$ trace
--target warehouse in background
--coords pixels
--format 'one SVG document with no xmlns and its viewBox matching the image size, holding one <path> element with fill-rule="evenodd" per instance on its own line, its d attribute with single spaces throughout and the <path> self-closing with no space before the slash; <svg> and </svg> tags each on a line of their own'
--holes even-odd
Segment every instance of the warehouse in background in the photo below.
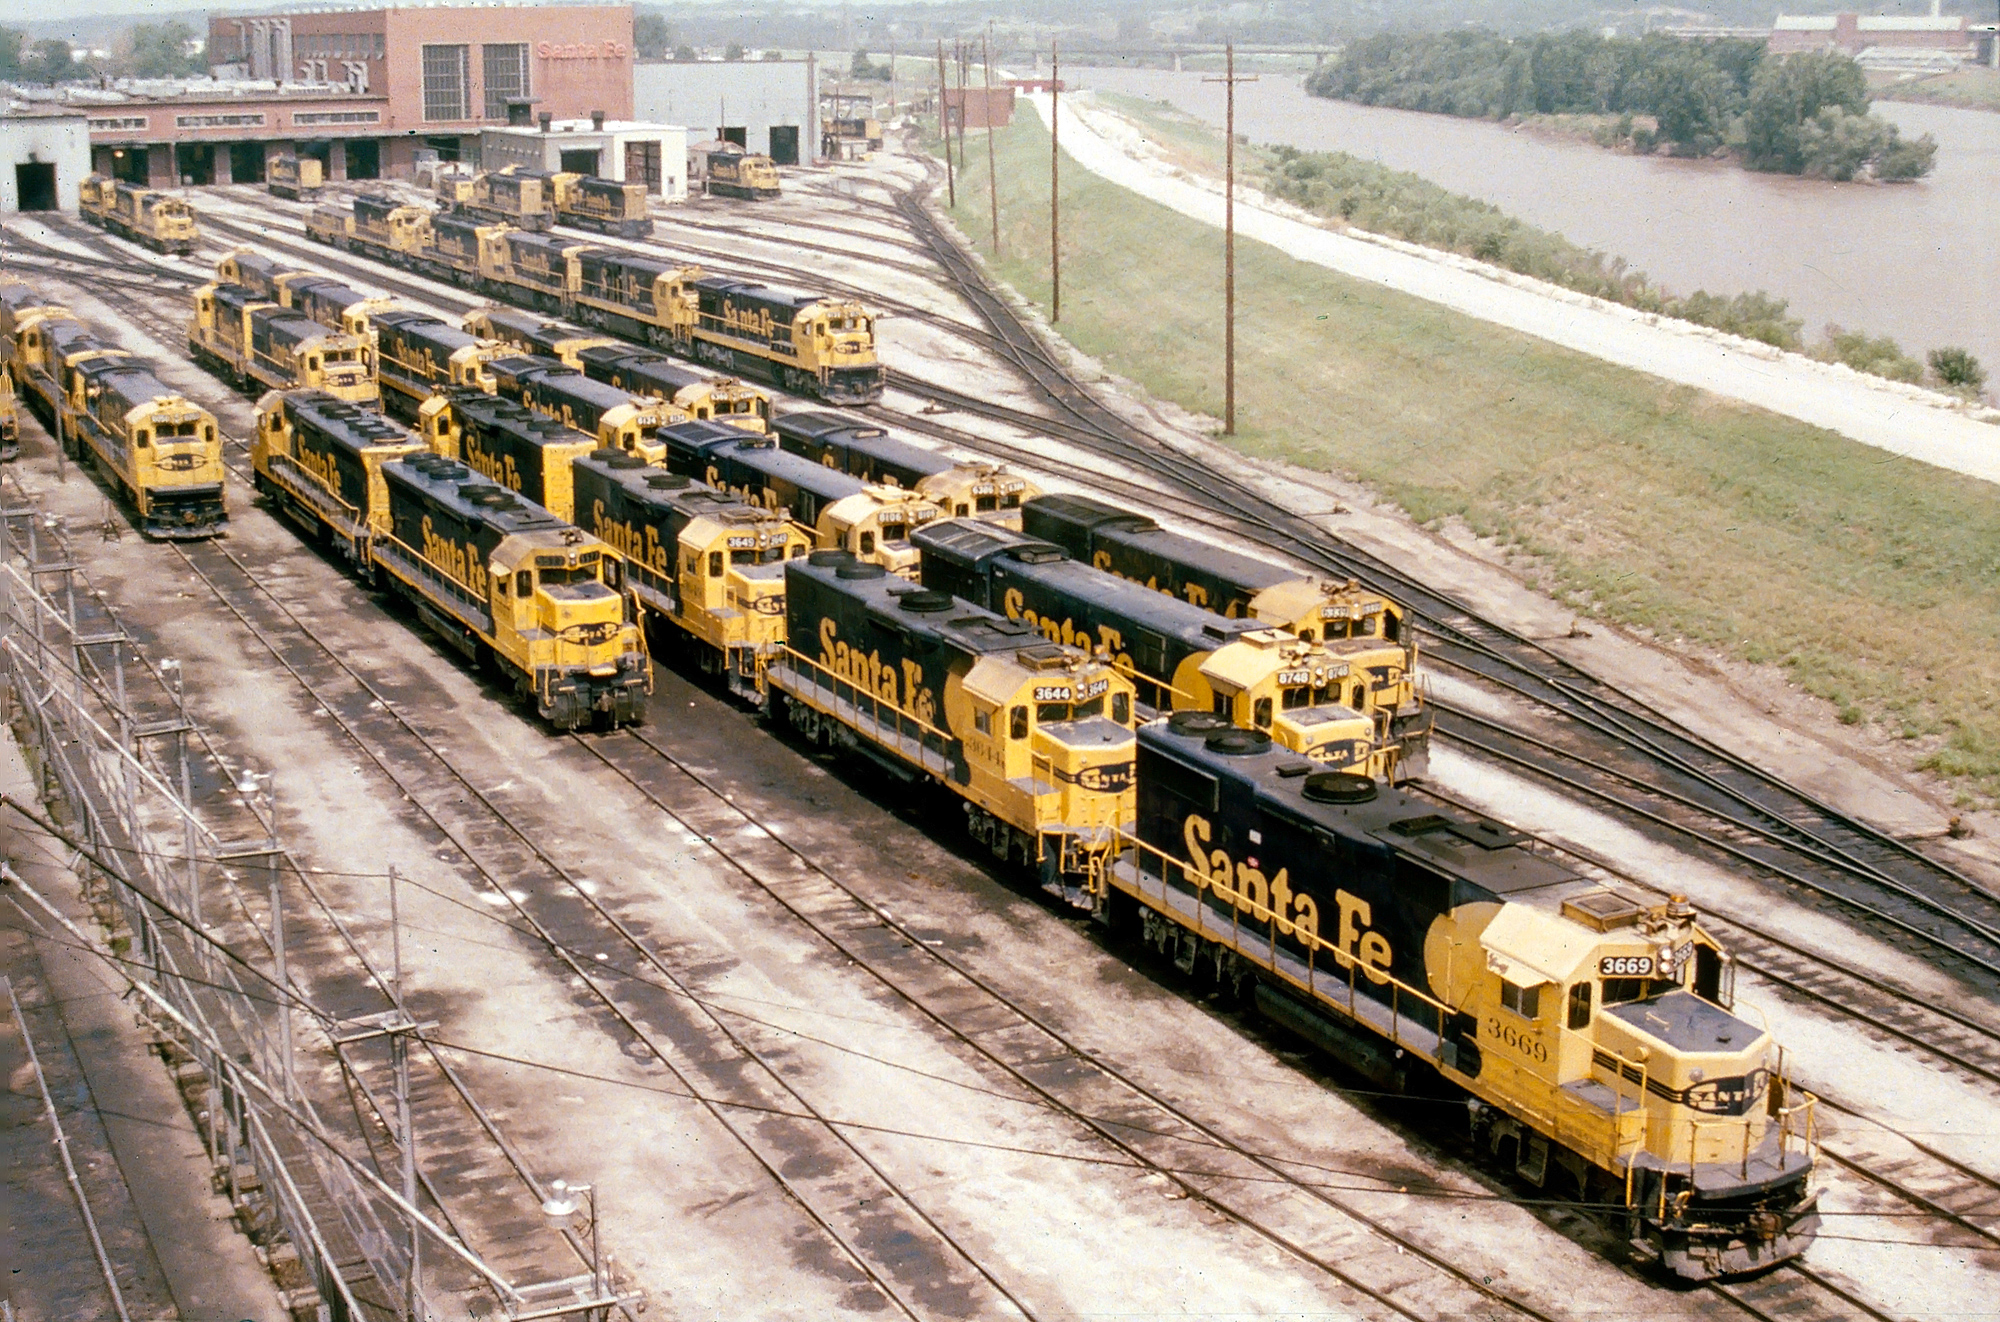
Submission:
<svg viewBox="0 0 2000 1322">
<path fill-rule="evenodd" d="M 329 180 L 409 176 L 421 151 L 447 161 L 476 162 L 482 132 L 528 110 L 569 122 L 600 111 L 616 122 L 633 118 L 633 13 L 629 4 L 544 6 L 481 3 L 211 16 L 207 49 L 217 78 L 189 83 L 179 95 L 109 99 L 94 93 L 88 110 L 91 142 L 98 170 L 158 187 L 263 181 L 266 160 L 283 153 L 318 157 Z"/>
<path fill-rule="evenodd" d="M 693 138 L 733 143 L 750 153 L 767 155 L 778 165 L 809 164 L 819 145 L 818 70 L 811 56 L 802 60 L 696 61 L 640 64 L 632 72 L 632 99 L 639 119 L 687 126 Z"/>
<path fill-rule="evenodd" d="M 0 212 L 78 211 L 79 185 L 91 167 L 86 118 L 83 114 L 0 115 Z"/>
</svg>

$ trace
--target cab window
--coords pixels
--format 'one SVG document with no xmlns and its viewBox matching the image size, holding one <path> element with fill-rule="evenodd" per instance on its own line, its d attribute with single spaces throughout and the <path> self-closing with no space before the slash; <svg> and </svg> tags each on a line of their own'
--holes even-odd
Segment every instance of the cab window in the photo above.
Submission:
<svg viewBox="0 0 2000 1322">
<path fill-rule="evenodd" d="M 895 523 L 886 523 L 882 524 L 882 540 L 886 543 L 899 542 L 907 539 L 908 533 L 907 524 L 899 522 Z"/>
<path fill-rule="evenodd" d="M 1582 1030 L 1588 1028 L 1591 1019 L 1592 1005 L 1592 984 L 1587 981 L 1574 984 L 1570 990 L 1568 1000 L 1567 1027 L 1572 1030 Z"/>
<path fill-rule="evenodd" d="M 516 573 L 514 577 L 515 595 L 524 599 L 530 596 L 532 592 L 532 577 L 529 571 L 524 570 Z"/>
<path fill-rule="evenodd" d="M 1010 709 L 1010 718 L 1009 731 L 1010 737 L 1017 740 L 1026 738 L 1028 734 L 1028 708 L 1024 705 L 1016 705 Z"/>
<path fill-rule="evenodd" d="M 134 443 L 137 447 L 144 448 L 149 445 L 149 432 L 145 429 L 139 429 L 134 432 Z"/>
<path fill-rule="evenodd" d="M 1268 697 L 1255 699 L 1253 714 L 1253 720 L 1256 727 L 1261 729 L 1268 728 L 1272 722 L 1273 706 L 1272 699 Z"/>
<path fill-rule="evenodd" d="M 722 577 L 724 570 L 724 561 L 723 552 L 709 552 L 708 559 L 708 577 L 717 578 Z"/>
<path fill-rule="evenodd" d="M 872 530 L 865 530 L 860 533 L 859 542 L 859 554 L 864 556 L 873 554 L 875 550 L 875 536 Z"/>
<path fill-rule="evenodd" d="M 1120 692 L 1112 695 L 1111 710 L 1111 719 L 1116 723 L 1122 726 L 1129 726 L 1131 718 L 1130 695 Z"/>
<path fill-rule="evenodd" d="M 978 733 L 991 735 L 991 713 L 981 709 L 975 709 L 973 715 L 974 728 Z"/>
<path fill-rule="evenodd" d="M 1504 1008 L 1530 1020 L 1538 1018 L 1541 986 L 1519 987 L 1503 979 L 1501 990 L 1501 1003 Z"/>
</svg>

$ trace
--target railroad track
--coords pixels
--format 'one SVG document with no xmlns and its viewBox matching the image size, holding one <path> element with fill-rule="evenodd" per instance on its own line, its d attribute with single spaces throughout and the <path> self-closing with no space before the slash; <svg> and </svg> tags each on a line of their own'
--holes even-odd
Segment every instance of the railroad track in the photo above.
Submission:
<svg viewBox="0 0 2000 1322">
<path fill-rule="evenodd" d="M 949 434 L 943 437 L 957 444 L 963 444 L 969 448 L 979 448 L 989 443 L 988 438 L 967 432 L 953 432 L 948 428 L 939 428 Z M 1731 1300 L 1755 1316 L 1765 1316 L 1758 1311 L 1758 1299 L 1763 1296 L 1746 1296 L 1739 1298 L 1733 1295 Z M 1027 420 L 1040 427 L 1047 421 L 1030 414 L 1016 418 L 1001 418 L 1010 422 L 1018 422 L 1018 420 Z M 1940 1215 L 1948 1220 L 1954 1216 L 1946 1204 L 1939 1203 Z M 1866 1310 L 1866 1306 L 1856 1306 L 1849 1304 L 1854 1308 L 1859 1308 L 1864 1312 L 1872 1312 L 1872 1310 Z M 983 412 L 969 407 L 965 412 Z M 1837 1311 L 1831 1316 L 1840 1316 Z M 1748 1298 L 1749 1302 L 1744 1302 L 1744 1298 Z M 1041 462 L 1047 462 L 1045 457 Z M 1965 1214 L 1956 1214 L 1957 1217 Z M 1835 1299 L 1843 1296 L 1834 1296 Z M 1873 1317 L 1881 1314 L 1872 1314 Z"/>
<path fill-rule="evenodd" d="M 906 941 L 921 974 L 916 985 L 839 936 L 839 923 L 813 925 L 806 915 L 816 904 L 797 891 L 796 854 L 785 847 L 782 864 L 744 875 L 760 888 L 793 887 L 781 901 L 819 936 L 865 966 L 958 1043 L 970 1048 L 1035 1098 L 1136 1167 L 1154 1172 L 1353 1293 L 1357 1304 L 1372 1303 L 1413 1321 L 1436 1314 L 1425 1298 L 1456 1291 L 1461 1305 L 1503 1309 L 1510 1316 L 1554 1322 L 1553 1315 L 1505 1294 L 1411 1237 L 1289 1171 L 1279 1159 L 1236 1142 L 1055 1033 L 1046 1023 L 984 984 L 882 916 Z M 176 548 L 213 593 L 299 685 L 497 893 L 506 893 L 499 880 L 548 875 L 584 898 L 588 894 L 497 805 L 435 750 L 432 740 L 255 578 L 236 556 L 218 543 Z M 557 923 L 509 900 L 539 944 L 558 952 L 571 976 L 586 977 L 591 968 L 583 956 L 561 952 L 603 947 L 603 934 Z M 1087 1068 L 1084 1077 L 1064 1085 L 1036 1080 L 1037 1068 L 1066 1057 Z M 630 1030 L 666 1019 L 661 1005 L 627 1010 L 592 988 Z M 1274 1185 L 1283 1189 L 1304 1229 L 1278 1224 L 1270 1213 L 1258 1211 Z M 1015 1016 L 1024 1033 L 1003 1052 L 991 1039 L 994 1012 Z M 399 744 L 424 749 L 421 769 L 390 761 L 384 750 Z M 660 762 L 691 776 L 664 748 L 642 735 L 628 734 Z M 643 784 L 632 767 L 613 767 L 665 811 L 660 786 Z M 505 857 L 475 854 L 471 841 L 491 842 L 496 833 L 506 841 Z M 671 976 L 648 946 L 624 935 L 655 973 Z M 877 911 L 849 890 L 839 894 L 867 922 Z M 447 806 L 470 801 L 482 808 L 461 822 Z M 232 446 L 231 472 L 247 480 L 240 443 Z M 710 793 L 713 808 L 754 820 Z M 808 870 L 809 883 L 836 886 L 824 871 Z M 1118 1121 L 1103 1120 L 1106 1087 Z M 1429 1273 L 1413 1281 L 1410 1261 L 1425 1263 Z M 599 903 L 587 902 L 603 920 L 621 926 Z M 342 685 L 358 690 L 344 700 L 331 691 Z M 1190 1150 L 1207 1160 L 1191 1168 L 1185 1157 Z M 681 1078 L 688 1092 L 700 1095 L 695 1081 Z M 683 999 L 698 1000 L 692 989 L 678 987 Z M 944 985 L 921 990 L 923 976 Z M 950 1018 L 937 1005 L 957 1002 Z M 595 741 L 583 741 L 605 762 Z M 458 1201 L 449 1188 L 441 1200 Z M 1377 1280 L 1362 1279 L 1364 1265 Z"/>
<path fill-rule="evenodd" d="M 1587 673 L 1539 643 L 1473 612 L 1446 594 L 1357 549 L 1192 454 L 1163 443 L 1102 403 L 1077 380 L 927 213 L 919 190 L 898 201 L 909 226 L 930 245 L 943 269 L 1007 349 L 1007 358 L 1063 418 L 1056 424 L 898 373 L 892 383 L 955 410 L 1053 433 L 1101 451 L 1156 478 L 1184 499 L 1234 518 L 1239 534 L 1327 573 L 1356 579 L 1407 604 L 1427 635 L 1427 655 L 1561 718 L 1564 756 L 1599 773 L 1592 786 L 1601 797 L 1644 810 L 1644 804 L 1605 787 L 1603 768 L 1629 788 L 1635 780 L 1672 799 L 1684 813 L 1668 825 L 1885 927 L 1891 940 L 1927 956 L 1943 955 L 1962 976 L 2000 986 L 2000 897 L 1973 878 L 1697 736 L 1646 704 Z M 1473 712 L 1437 702 L 1443 732 L 1476 747 Z"/>
<path fill-rule="evenodd" d="M 1062 1031 L 785 840 L 781 826 L 744 805 L 645 732 L 630 730 L 607 736 L 572 736 L 590 753 L 711 850 L 743 879 L 915 1012 L 1046 1107 L 1142 1170 L 1158 1175 L 1218 1214 L 1243 1225 L 1295 1260 L 1323 1272 L 1365 1299 L 1408 1319 L 1437 1316 L 1411 1294 L 1404 1254 L 1416 1258 L 1455 1283 L 1463 1306 L 1499 1307 L 1516 1316 L 1541 1319 L 1549 1313 L 1490 1285 L 1403 1231 L 1355 1207 L 1275 1157 L 1232 1138 Z M 1283 1195 L 1291 1220 L 1306 1222 L 1304 1229 L 1274 1224 L 1273 1189 Z M 1422 1281 L 1426 1295 L 1438 1286 Z"/>
</svg>

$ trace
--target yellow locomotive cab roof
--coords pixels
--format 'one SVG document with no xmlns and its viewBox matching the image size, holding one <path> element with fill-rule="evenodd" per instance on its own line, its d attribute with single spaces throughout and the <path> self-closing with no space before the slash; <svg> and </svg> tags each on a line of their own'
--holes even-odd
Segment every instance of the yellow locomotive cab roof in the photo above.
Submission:
<svg viewBox="0 0 2000 1322">
<path fill-rule="evenodd" d="M 1479 937 L 1488 968 L 1516 986 L 1527 987 L 1548 983 L 1571 982 L 1606 938 L 1537 908 L 1518 903 L 1503 905 Z"/>
</svg>

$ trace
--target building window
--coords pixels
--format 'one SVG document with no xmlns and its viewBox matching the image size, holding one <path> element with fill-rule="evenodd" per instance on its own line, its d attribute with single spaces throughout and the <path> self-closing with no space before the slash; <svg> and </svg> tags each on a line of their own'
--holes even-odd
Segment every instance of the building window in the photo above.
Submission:
<svg viewBox="0 0 2000 1322">
<path fill-rule="evenodd" d="M 380 121 L 380 111 L 363 111 L 333 112 L 295 112 L 291 120 L 295 126 L 345 124 L 374 124 Z"/>
<path fill-rule="evenodd" d="M 483 46 L 484 102 L 484 119 L 506 122 L 508 99 L 529 97 L 528 46 L 524 43 L 488 44 Z"/>
<path fill-rule="evenodd" d="M 93 118 L 88 119 L 88 129 L 93 132 L 104 131 L 145 130 L 150 123 L 146 116 L 127 116 L 125 117 Z"/>
<path fill-rule="evenodd" d="M 429 121 L 454 121 L 468 118 L 466 92 L 468 77 L 468 45 L 432 45 L 422 46 L 424 118 Z"/>
<path fill-rule="evenodd" d="M 183 129 L 193 129 L 227 127 L 263 127 L 267 119 L 262 112 L 252 113 L 197 115 L 176 115 L 175 120 L 176 127 Z"/>
</svg>

